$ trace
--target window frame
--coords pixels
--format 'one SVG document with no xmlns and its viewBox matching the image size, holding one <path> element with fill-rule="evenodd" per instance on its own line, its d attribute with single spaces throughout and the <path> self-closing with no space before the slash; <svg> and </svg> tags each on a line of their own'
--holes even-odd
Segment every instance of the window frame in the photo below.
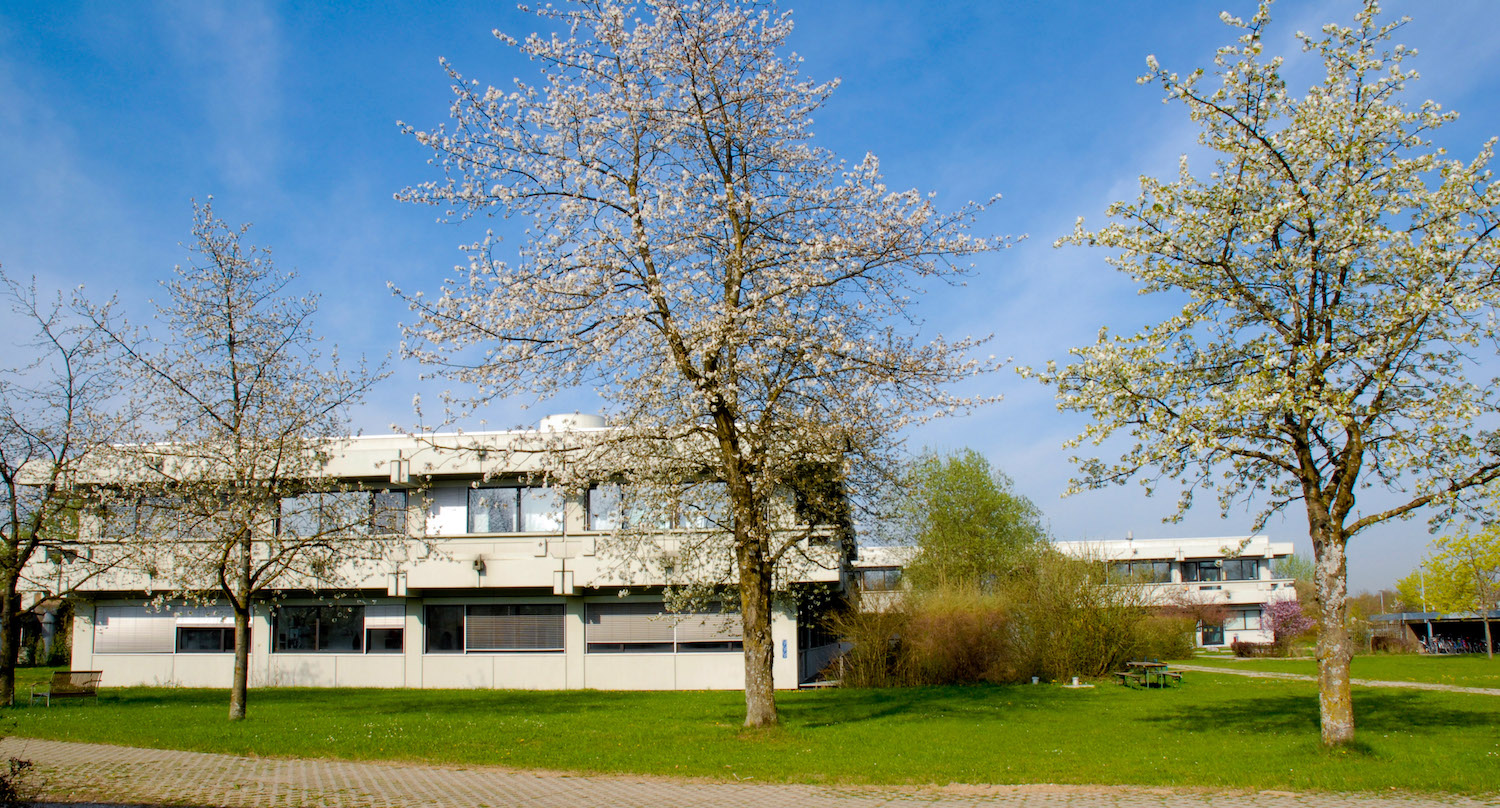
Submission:
<svg viewBox="0 0 1500 808">
<path fill-rule="evenodd" d="M 289 605 L 278 605 L 272 614 L 273 638 L 271 652 L 281 654 L 339 654 L 362 655 L 366 653 L 365 605 L 361 604 L 293 604 Z M 312 631 L 312 648 L 287 647 L 290 627 L 282 622 L 289 619 L 291 613 L 300 612 L 313 614 Z M 338 610 L 347 610 L 351 616 L 357 611 L 358 628 L 352 628 L 354 618 L 342 621 L 345 625 L 340 629 L 334 629 L 341 621 L 327 620 L 331 630 L 325 635 L 323 631 L 324 621 L 322 616 L 326 611 L 337 615 Z M 324 639 L 337 637 L 340 633 L 353 640 L 354 647 L 330 647 Z"/>
<path fill-rule="evenodd" d="M 499 654 L 557 654 L 566 652 L 567 612 L 565 603 L 528 601 L 505 603 L 448 603 L 424 604 L 423 617 L 423 654 L 438 655 Z M 491 617 L 555 617 L 558 642 L 554 645 L 522 647 L 475 648 L 470 646 L 471 610 L 476 608 L 503 610 L 541 609 L 548 610 L 541 614 L 483 615 Z M 447 610 L 450 615 L 456 609 L 458 618 L 453 648 L 435 648 L 433 631 L 436 622 L 433 618 L 436 610 Z M 447 629 L 456 627 L 450 624 Z"/>
</svg>

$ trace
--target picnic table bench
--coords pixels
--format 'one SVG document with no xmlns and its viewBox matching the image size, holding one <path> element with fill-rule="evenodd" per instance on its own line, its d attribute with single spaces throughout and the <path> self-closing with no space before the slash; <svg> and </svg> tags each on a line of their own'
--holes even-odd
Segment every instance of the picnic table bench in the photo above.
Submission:
<svg viewBox="0 0 1500 808">
<path fill-rule="evenodd" d="M 102 671 L 59 671 L 54 673 L 48 685 L 32 685 L 31 690 L 31 700 L 33 704 L 40 699 L 44 699 L 47 706 L 55 699 L 83 699 L 91 697 L 98 701 L 98 688 L 102 678 Z"/>
<path fill-rule="evenodd" d="M 1181 684 L 1181 673 L 1168 670 L 1168 664 L 1155 660 L 1134 660 L 1126 663 L 1128 670 L 1114 673 L 1123 685 L 1128 685 L 1132 682 L 1148 688 L 1154 684 L 1158 687 L 1166 686 L 1168 680 Z"/>
</svg>

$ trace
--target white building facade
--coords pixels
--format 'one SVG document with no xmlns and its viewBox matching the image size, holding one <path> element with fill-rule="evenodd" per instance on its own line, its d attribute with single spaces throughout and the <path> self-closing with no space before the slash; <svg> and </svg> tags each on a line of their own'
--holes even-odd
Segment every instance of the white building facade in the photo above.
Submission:
<svg viewBox="0 0 1500 808">
<path fill-rule="evenodd" d="M 1275 577 L 1273 562 L 1291 555 L 1294 547 L 1291 542 L 1273 542 L 1261 535 L 1245 537 L 1083 541 L 1055 542 L 1063 553 L 1110 564 L 1123 576 L 1147 586 L 1150 602 L 1163 607 L 1218 606 L 1225 616 L 1222 623 L 1200 623 L 1196 633 L 1199 647 L 1224 647 L 1236 642 L 1267 643 L 1273 640 L 1271 632 L 1263 626 L 1265 604 L 1272 600 L 1295 598 L 1293 580 Z"/>
<path fill-rule="evenodd" d="M 745 683 L 739 616 L 731 612 L 669 614 L 663 603 L 664 575 L 646 564 L 625 580 L 607 549 L 617 527 L 619 503 L 597 489 L 571 496 L 528 482 L 529 460 L 499 451 L 487 457 L 485 442 L 497 449 L 529 433 L 465 435 L 465 449 L 445 448 L 432 435 L 341 439 L 327 464 L 330 475 L 375 497 L 397 515 L 414 551 L 409 557 L 335 591 L 283 590 L 271 593 L 254 610 L 250 632 L 250 685 L 421 688 L 622 689 L 741 689 Z M 155 599 L 151 579 L 123 570 L 84 583 L 75 596 L 71 665 L 79 670 L 102 670 L 108 686 L 228 687 L 233 672 L 233 618 L 228 606 Z M 773 617 L 775 687 L 794 689 L 826 651 L 804 647 L 811 621 L 789 600 L 779 601 Z M 828 541 L 806 551 L 823 562 L 803 566 L 792 584 L 840 588 L 847 564 L 840 541 Z M 659 543 L 666 554 L 677 539 L 672 529 L 662 529 Z M 511 458 L 506 468 L 495 469 L 495 455 Z M 574 418 L 567 428 L 593 426 Z"/>
</svg>

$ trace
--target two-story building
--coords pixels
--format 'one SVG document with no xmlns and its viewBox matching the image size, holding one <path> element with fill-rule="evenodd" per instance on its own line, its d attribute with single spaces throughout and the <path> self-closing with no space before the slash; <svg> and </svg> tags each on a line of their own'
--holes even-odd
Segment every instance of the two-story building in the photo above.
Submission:
<svg viewBox="0 0 1500 808">
<path fill-rule="evenodd" d="M 1271 632 L 1262 626 L 1264 605 L 1272 599 L 1295 597 L 1292 579 L 1274 577 L 1273 562 L 1291 555 L 1294 547 L 1291 542 L 1272 542 L 1265 536 L 1137 540 L 1129 536 L 1120 540 L 1055 542 L 1062 553 L 1110 564 L 1122 577 L 1147 585 L 1150 602 L 1163 607 L 1217 606 L 1225 615 L 1222 622 L 1198 625 L 1198 645 L 1205 647 L 1224 647 L 1237 639 L 1243 642 L 1271 642 Z"/>
<path fill-rule="evenodd" d="M 672 614 L 664 606 L 662 565 L 633 565 L 630 577 L 606 550 L 620 525 L 620 497 L 606 485 L 571 495 L 534 482 L 535 455 L 505 451 L 539 432 L 494 432 L 453 436 L 357 436 L 328 442 L 325 474 L 350 489 L 366 492 L 384 511 L 383 528 L 406 533 L 410 556 L 330 590 L 284 589 L 269 593 L 254 609 L 250 634 L 251 686 L 338 686 L 436 688 L 623 689 L 742 689 L 744 673 L 739 616 L 731 612 Z M 136 568 L 124 567 L 84 583 L 75 596 L 72 668 L 102 670 L 109 685 L 229 686 L 232 674 L 233 622 L 229 607 L 152 598 L 161 588 Z M 778 603 L 773 619 L 775 687 L 795 688 L 824 650 L 802 647 L 812 620 L 787 599 Z M 792 585 L 840 586 L 847 561 L 840 541 L 807 548 L 825 563 L 804 565 Z M 590 416 L 552 416 L 539 425 L 540 432 L 599 429 L 603 423 Z M 663 553 L 670 553 L 678 534 L 665 524 L 656 538 Z"/>
</svg>

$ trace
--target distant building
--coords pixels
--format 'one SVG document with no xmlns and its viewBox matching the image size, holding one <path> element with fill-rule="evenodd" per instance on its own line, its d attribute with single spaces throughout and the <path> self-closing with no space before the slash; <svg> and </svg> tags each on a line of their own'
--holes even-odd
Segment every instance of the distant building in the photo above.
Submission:
<svg viewBox="0 0 1500 808">
<path fill-rule="evenodd" d="M 1058 549 L 1072 556 L 1109 563 L 1120 573 L 1149 587 L 1149 600 L 1162 607 L 1217 605 L 1227 614 L 1221 623 L 1198 623 L 1197 644 L 1203 647 L 1224 647 L 1235 641 L 1263 643 L 1273 639 L 1270 631 L 1262 627 L 1264 606 L 1269 600 L 1294 597 L 1293 580 L 1273 577 L 1273 562 L 1291 555 L 1294 547 L 1291 542 L 1273 542 L 1263 535 L 1244 537 L 1164 539 L 1133 539 L 1056 542 Z"/>
</svg>

